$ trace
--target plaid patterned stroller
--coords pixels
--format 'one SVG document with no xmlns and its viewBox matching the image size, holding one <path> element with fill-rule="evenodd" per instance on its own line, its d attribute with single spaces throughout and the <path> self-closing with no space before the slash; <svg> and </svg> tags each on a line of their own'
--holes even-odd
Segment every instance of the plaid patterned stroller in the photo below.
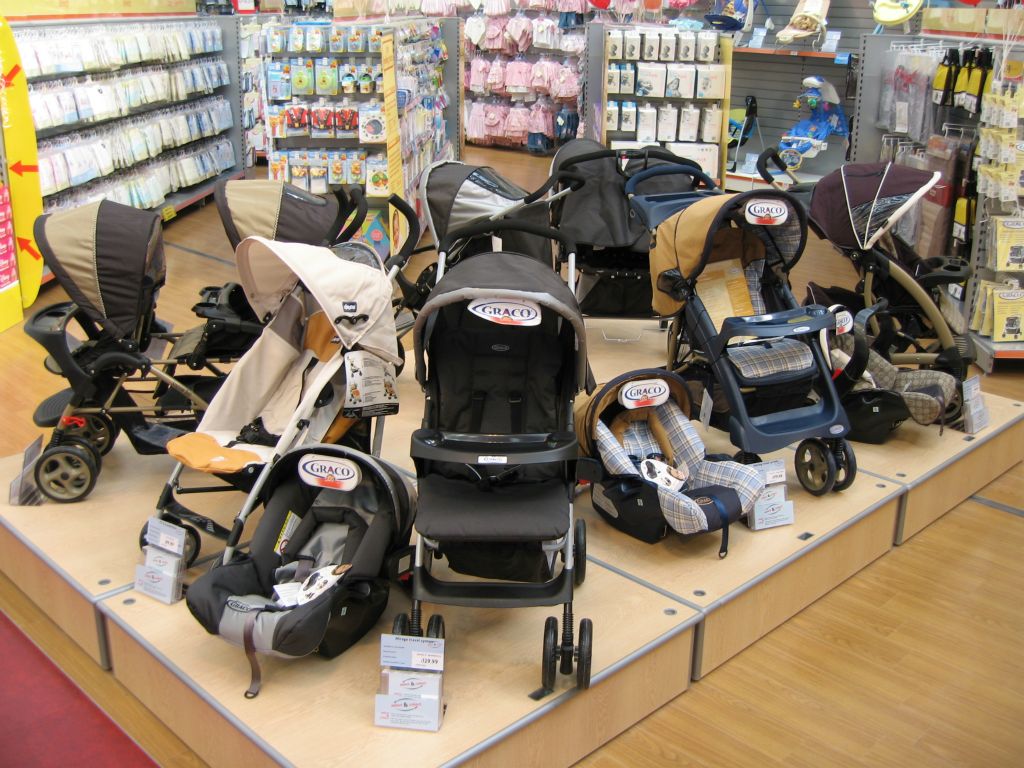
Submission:
<svg viewBox="0 0 1024 768">
<path fill-rule="evenodd" d="M 705 196 L 658 224 L 650 257 L 655 310 L 662 315 L 675 315 L 670 328 L 668 366 L 709 391 L 715 401 L 710 424 L 728 430 L 733 443 L 741 449 L 736 458 L 745 463 L 760 460 L 751 454 L 777 450 L 798 441 L 796 468 L 800 483 L 814 496 L 850 487 L 857 471 L 852 446 L 843 437 L 850 430 L 823 353 L 816 341 L 819 330 L 835 328 L 835 317 L 824 306 L 799 307 L 790 289 L 788 275 L 803 253 L 807 233 L 806 212 L 797 200 L 783 192 L 770 191 Z"/>
<path fill-rule="evenodd" d="M 603 470 L 591 485 L 593 506 L 612 526 L 650 544 L 667 536 L 670 530 L 685 535 L 721 530 L 720 559 L 728 554 L 729 525 L 751 510 L 764 485 L 760 471 L 735 462 L 708 460 L 703 443 L 689 419 L 689 401 L 685 380 L 662 369 L 650 369 L 628 372 L 599 387 L 595 393 L 577 400 L 574 410 L 581 455 L 599 459 Z"/>
</svg>

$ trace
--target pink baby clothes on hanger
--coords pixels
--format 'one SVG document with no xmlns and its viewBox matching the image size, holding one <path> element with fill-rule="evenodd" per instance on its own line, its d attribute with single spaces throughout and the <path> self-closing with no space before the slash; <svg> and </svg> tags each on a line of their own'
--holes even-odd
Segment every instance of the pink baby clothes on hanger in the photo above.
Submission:
<svg viewBox="0 0 1024 768">
<path fill-rule="evenodd" d="M 505 82 L 505 71 L 506 63 L 502 58 L 497 58 L 491 64 L 486 81 L 487 87 L 490 93 L 499 94 L 504 94 Z"/>
<path fill-rule="evenodd" d="M 551 83 L 560 70 L 560 65 L 556 62 L 546 59 L 541 59 L 534 64 L 531 70 L 531 86 L 537 93 L 550 93 Z"/>
<path fill-rule="evenodd" d="M 554 10 L 554 4 L 553 0 L 526 0 L 526 8 L 530 10 L 544 10 L 549 11 Z"/>
<path fill-rule="evenodd" d="M 506 40 L 510 42 L 515 48 L 515 52 L 524 52 L 530 47 L 532 40 L 532 24 L 530 19 L 524 15 L 518 15 L 510 18 L 505 28 L 505 32 Z"/>
<path fill-rule="evenodd" d="M 554 49 L 559 47 L 560 30 L 555 19 L 545 16 L 535 18 L 531 21 L 533 42 L 534 47 L 541 48 Z"/>
<path fill-rule="evenodd" d="M 531 88 L 531 74 L 532 66 L 529 62 L 522 60 L 511 61 L 506 67 L 505 74 L 505 91 L 510 95 L 524 95 L 530 92 Z"/>
<path fill-rule="evenodd" d="M 586 4 L 587 6 L 586 0 L 556 0 L 556 9 L 561 13 L 577 13 L 582 14 L 587 12 Z"/>
<path fill-rule="evenodd" d="M 469 75 L 468 89 L 473 92 L 482 94 L 486 92 L 488 76 L 491 66 L 491 62 L 487 59 L 481 56 L 476 56 L 472 60 L 468 69 Z"/>
<path fill-rule="evenodd" d="M 580 90 L 579 78 L 574 68 L 567 66 L 560 66 L 558 74 L 552 81 L 550 87 L 550 95 L 554 98 L 561 100 L 572 100 L 578 98 Z"/>
<path fill-rule="evenodd" d="M 528 133 L 540 133 L 554 139 L 554 111 L 551 104 L 544 102 L 537 102 L 531 107 L 528 124 Z"/>
<path fill-rule="evenodd" d="M 500 139 L 504 137 L 505 129 L 505 124 L 509 109 L 507 106 L 499 104 L 485 104 L 484 109 L 484 132 L 487 139 Z"/>
<path fill-rule="evenodd" d="M 505 137 L 512 143 L 521 145 L 526 143 L 528 137 L 529 131 L 528 127 L 530 114 L 529 109 L 520 104 L 515 104 L 511 108 L 506 119 L 505 130 Z"/>
<path fill-rule="evenodd" d="M 511 8 L 511 4 L 510 0 L 484 0 L 483 7 L 484 14 L 488 16 L 501 16 L 509 14 Z"/>
<path fill-rule="evenodd" d="M 469 106 L 469 112 L 466 131 L 467 140 L 481 142 L 486 140 L 485 117 L 485 104 L 481 102 L 472 102 Z"/>
<path fill-rule="evenodd" d="M 473 15 L 466 20 L 464 33 L 467 43 L 471 43 L 475 47 L 480 47 L 484 39 L 487 25 L 487 21 L 482 15 Z"/>
<path fill-rule="evenodd" d="M 491 51 L 500 51 L 505 47 L 504 33 L 505 27 L 508 20 L 506 17 L 491 17 L 487 19 L 484 37 L 480 46 L 483 49 Z"/>
</svg>

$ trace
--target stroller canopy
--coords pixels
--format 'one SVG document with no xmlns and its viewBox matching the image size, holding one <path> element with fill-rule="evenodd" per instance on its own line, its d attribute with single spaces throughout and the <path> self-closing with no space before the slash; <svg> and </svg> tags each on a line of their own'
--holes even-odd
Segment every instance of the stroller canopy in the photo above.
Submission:
<svg viewBox="0 0 1024 768">
<path fill-rule="evenodd" d="M 323 197 L 309 193 L 295 186 L 277 181 L 252 179 L 248 180 L 229 180 L 217 184 L 214 190 L 215 201 L 226 233 L 234 250 L 244 238 L 255 236 L 276 240 L 314 245 L 326 245 L 340 228 L 338 201 L 333 196 Z"/>
<path fill-rule="evenodd" d="M 392 306 L 392 284 L 382 266 L 370 266 L 341 258 L 328 248 L 298 243 L 281 243 L 258 237 L 249 237 L 241 243 L 236 254 L 241 284 L 252 307 L 260 317 L 270 317 L 300 281 L 322 308 L 345 349 L 354 349 L 357 345 L 396 365 L 400 365 Z"/>
<path fill-rule="evenodd" d="M 477 255 L 467 259 L 451 269 L 438 283 L 415 321 L 414 334 L 417 380 L 425 385 L 428 377 L 425 355 L 436 316 L 444 307 L 480 299 L 494 299 L 495 304 L 507 303 L 511 306 L 518 302 L 531 302 L 554 313 L 571 324 L 575 337 L 575 387 L 578 392 L 587 382 L 586 333 L 583 318 L 575 298 L 566 285 L 550 267 L 521 254 L 502 252 Z M 531 319 L 507 324 L 532 325 Z"/>
<path fill-rule="evenodd" d="M 780 264 L 787 272 L 798 261 L 806 242 L 806 213 L 798 200 L 783 192 L 770 190 L 728 195 L 713 195 L 702 198 L 663 222 L 657 228 L 651 253 L 651 274 L 655 310 L 661 314 L 671 314 L 679 309 L 679 302 L 673 302 L 660 286 L 659 280 L 663 274 L 689 282 L 695 281 L 709 263 L 731 259 L 740 259 L 744 267 L 763 258 L 768 266 Z"/>
<path fill-rule="evenodd" d="M 552 205 L 552 216 L 555 226 L 579 245 L 609 248 L 627 247 L 646 250 L 646 230 L 642 222 L 630 213 L 625 187 L 629 176 L 644 168 L 663 164 L 668 161 L 656 158 L 630 158 L 623 172 L 617 154 L 592 139 L 575 139 L 562 146 L 556 153 L 552 162 L 552 172 L 565 171 L 580 175 L 586 180 L 582 187 Z M 685 176 L 659 176 L 642 182 L 644 194 L 689 191 L 689 182 L 683 190 Z M 659 146 L 650 148 L 666 154 Z M 680 158 L 681 163 L 689 162 Z"/>
<path fill-rule="evenodd" d="M 811 216 L 822 229 L 828 239 L 838 247 L 848 250 L 868 250 L 908 212 L 941 178 L 941 172 L 931 172 L 888 163 L 847 165 L 825 176 L 816 184 L 811 205 Z"/>
<path fill-rule="evenodd" d="M 152 307 L 156 292 L 164 283 L 166 275 L 160 215 L 151 211 L 144 211 L 110 201 L 103 200 L 72 209 L 42 216 L 35 221 L 34 234 L 45 262 L 69 296 L 92 320 L 118 339 L 133 337 L 143 315 Z"/>
</svg>

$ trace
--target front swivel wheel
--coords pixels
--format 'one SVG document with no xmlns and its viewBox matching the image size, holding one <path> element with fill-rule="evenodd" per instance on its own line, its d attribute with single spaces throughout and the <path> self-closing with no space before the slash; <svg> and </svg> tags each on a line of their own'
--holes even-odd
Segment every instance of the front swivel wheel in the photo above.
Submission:
<svg viewBox="0 0 1024 768">
<path fill-rule="evenodd" d="M 832 451 L 824 441 L 818 438 L 809 438 L 801 442 L 797 448 L 795 462 L 796 473 L 801 484 L 812 495 L 821 496 L 830 492 L 835 485 L 837 477 L 837 470 L 836 461 Z"/>
</svg>

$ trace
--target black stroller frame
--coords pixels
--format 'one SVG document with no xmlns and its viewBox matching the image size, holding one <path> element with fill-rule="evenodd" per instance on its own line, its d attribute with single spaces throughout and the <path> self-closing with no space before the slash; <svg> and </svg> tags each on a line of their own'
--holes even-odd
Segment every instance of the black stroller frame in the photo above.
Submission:
<svg viewBox="0 0 1024 768">
<path fill-rule="evenodd" d="M 577 470 L 578 444 L 573 428 L 572 401 L 587 379 L 585 333 L 581 316 L 565 285 L 551 267 L 518 253 L 501 252 L 468 256 L 440 281 L 417 319 L 415 334 L 417 377 L 427 393 L 424 426 L 412 434 L 411 451 L 420 480 L 419 521 L 413 566 L 411 615 L 401 614 L 394 621 L 394 633 L 422 635 L 422 602 L 460 606 L 513 607 L 563 605 L 560 640 L 555 616 L 545 621 L 541 688 L 531 695 L 537 699 L 553 691 L 557 669 L 568 675 L 576 668 L 578 688 L 589 688 L 593 624 L 588 618 L 580 621 L 578 646 L 574 638 L 573 591 L 586 577 L 586 522 L 574 519 L 572 512 Z M 531 418 L 536 426 L 536 411 L 529 411 L 529 399 L 542 395 L 508 392 L 508 432 L 495 426 L 496 412 L 504 407 L 492 393 L 473 393 L 472 413 L 446 414 L 453 426 L 445 424 L 438 359 L 424 360 L 433 333 L 446 340 L 452 337 L 446 318 L 462 304 L 496 297 L 531 300 L 548 312 L 544 354 L 551 356 L 551 328 L 555 328 L 560 356 L 557 391 L 554 396 L 555 430 L 541 432 L 523 427 Z M 504 478 L 520 473 L 540 480 L 519 487 L 533 489 L 539 504 L 551 504 L 556 494 L 562 496 L 568 512 L 564 529 L 545 523 L 547 534 L 463 531 L 458 536 L 430 538 L 439 525 L 425 521 L 434 505 L 458 486 L 479 488 L 481 505 L 495 489 L 489 505 L 491 517 L 527 513 L 533 505 L 500 492 Z M 513 219 L 484 221 L 449 232 L 438 250 L 442 274 L 448 253 L 461 241 L 511 230 L 557 241 L 571 254 L 576 247 L 566 236 L 539 224 Z M 511 571 L 495 573 L 507 564 L 498 562 L 497 548 L 538 544 L 546 566 L 539 566 L 542 575 L 523 575 L 531 566 L 515 560 Z M 454 569 L 486 580 L 444 581 L 431 573 L 431 560 L 445 555 Z M 513 336 L 529 329 L 518 328 L 514 332 L 495 330 L 486 343 L 507 349 Z M 427 626 L 427 636 L 444 637 L 443 617 L 433 615 Z M 470 560 L 460 547 L 484 548 L 482 559 Z M 546 579 L 545 570 L 554 571 L 554 556 L 560 555 L 564 565 L 557 575 Z M 451 480 L 453 468 L 466 470 L 461 480 Z M 485 397 L 493 402 L 488 423 L 485 419 Z M 558 290 L 554 296 L 542 286 Z M 462 566 L 452 561 L 454 552 Z"/>
</svg>

